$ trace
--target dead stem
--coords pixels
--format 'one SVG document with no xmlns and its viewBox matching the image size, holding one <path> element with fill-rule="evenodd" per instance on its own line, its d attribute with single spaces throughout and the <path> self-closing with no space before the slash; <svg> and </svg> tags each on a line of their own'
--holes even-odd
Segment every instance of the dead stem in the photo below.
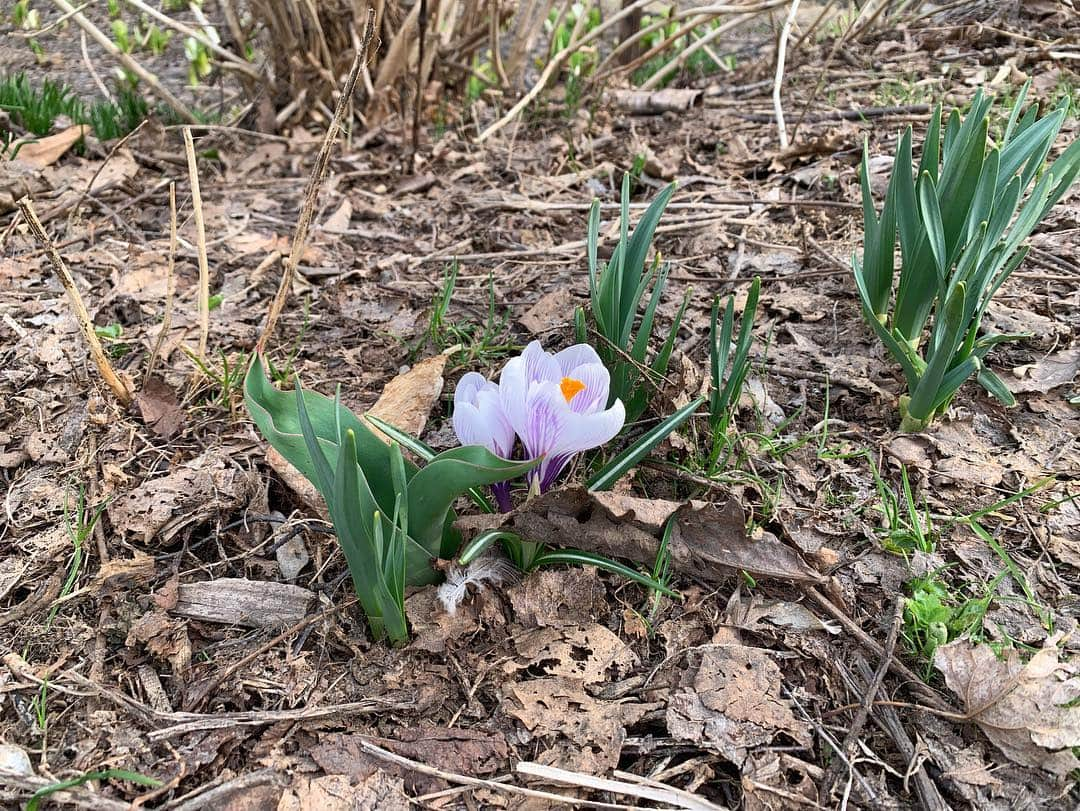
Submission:
<svg viewBox="0 0 1080 811">
<path fill-rule="evenodd" d="M 177 244 L 177 219 L 175 189 L 175 183 L 169 183 L 170 229 L 170 239 L 169 256 L 166 271 L 166 298 L 161 327 L 148 360 L 144 380 L 149 379 L 153 373 L 154 367 L 167 334 L 170 329 L 175 291 L 175 282 L 174 273 Z"/>
<path fill-rule="evenodd" d="M 307 184 L 303 205 L 296 227 L 289 256 L 284 263 L 284 271 L 277 291 L 269 309 L 266 320 L 256 345 L 256 354 L 264 352 L 268 341 L 273 334 L 276 323 L 288 299 L 297 265 L 303 254 L 311 221 L 330 157 L 331 150 L 336 139 L 362 67 L 366 63 L 375 28 L 375 14 L 373 9 L 369 8 L 361 45 L 355 56 L 332 119 L 328 127 Z"/>
<path fill-rule="evenodd" d="M 31 201 L 27 196 L 16 202 L 34 237 L 45 250 L 55 272 L 66 292 L 81 330 L 100 374 L 120 404 L 126 408 L 132 403 L 133 395 L 127 385 L 117 376 L 102 346 L 95 330 L 94 325 L 71 275 L 59 252 L 38 218 Z"/>
<path fill-rule="evenodd" d="M 200 360 L 205 362 L 209 328 L 209 274 L 204 221 L 197 163 L 191 131 L 185 127 L 183 133 L 192 198 L 194 216 L 199 275 L 198 300 L 199 326 L 199 337 L 197 355 Z"/>
</svg>

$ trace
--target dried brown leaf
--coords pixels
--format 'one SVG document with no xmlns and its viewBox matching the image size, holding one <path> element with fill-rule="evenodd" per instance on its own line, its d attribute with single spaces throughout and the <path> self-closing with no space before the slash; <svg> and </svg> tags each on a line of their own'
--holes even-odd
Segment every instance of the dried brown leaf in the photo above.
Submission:
<svg viewBox="0 0 1080 811">
<path fill-rule="evenodd" d="M 83 137 L 89 128 L 84 125 L 76 125 L 50 136 L 24 143 L 18 151 L 16 161 L 39 169 L 50 165 L 54 163 Z"/>
<path fill-rule="evenodd" d="M 377 417 L 414 436 L 418 436 L 422 433 L 431 410 L 443 389 L 443 374 L 448 358 L 444 353 L 424 359 L 388 383 L 377 401 L 369 411 L 370 415 Z"/>
<path fill-rule="evenodd" d="M 1080 347 L 1073 347 L 1044 357 L 1036 363 L 1017 367 L 1012 370 L 1014 378 L 1007 381 L 1008 388 L 1015 393 L 1028 392 L 1036 392 L 1045 393 L 1056 387 L 1065 385 L 1071 382 L 1080 370 Z"/>
<path fill-rule="evenodd" d="M 504 666 L 508 673 L 524 669 L 550 676 L 558 676 L 580 680 L 586 686 L 624 677 L 639 661 L 633 650 L 609 629 L 595 622 L 584 626 L 556 628 L 536 628 L 515 636 L 513 641 L 519 655 L 518 661 Z"/>
<path fill-rule="evenodd" d="M 185 423 L 185 415 L 172 388 L 159 377 L 154 376 L 147 379 L 135 400 L 135 405 L 144 423 L 157 435 L 165 439 L 169 439 L 179 433 Z"/>
<path fill-rule="evenodd" d="M 681 573 L 713 584 L 737 570 L 745 571 L 757 577 L 782 579 L 799 582 L 822 583 L 826 579 L 804 562 L 796 552 L 765 531 L 753 538 L 746 535 L 744 511 L 732 497 L 722 505 L 676 502 L 628 497 L 610 493 L 591 493 L 580 487 L 569 487 L 544 493 L 510 514 L 493 516 L 468 516 L 457 524 L 468 531 L 497 526 L 512 530 L 528 540 L 556 547 L 569 547 L 650 565 L 655 558 L 660 530 L 668 518 L 674 514 L 674 526 L 669 545 L 673 568 Z"/>
<path fill-rule="evenodd" d="M 670 697 L 665 721 L 672 735 L 716 751 L 737 766 L 742 767 L 750 750 L 770 743 L 781 733 L 806 746 L 812 745 L 812 737 L 809 726 L 795 717 L 789 702 L 780 696 L 781 672 L 770 651 L 738 645 L 719 645 L 701 649 L 699 665 L 690 669 L 683 680 L 683 688 Z"/>
<path fill-rule="evenodd" d="M 962 639 L 937 648 L 933 663 L 943 674 L 947 684 L 961 699 L 967 713 L 986 735 L 1008 758 L 1021 765 L 1044 769 L 1062 777 L 1080 765 L 1070 748 L 1080 746 L 1080 706 L 1071 706 L 1080 696 L 1080 680 L 1076 659 L 1060 662 L 1055 640 L 1051 640 L 1024 665 L 1016 649 L 1008 649 L 1000 659 L 989 646 Z"/>
</svg>

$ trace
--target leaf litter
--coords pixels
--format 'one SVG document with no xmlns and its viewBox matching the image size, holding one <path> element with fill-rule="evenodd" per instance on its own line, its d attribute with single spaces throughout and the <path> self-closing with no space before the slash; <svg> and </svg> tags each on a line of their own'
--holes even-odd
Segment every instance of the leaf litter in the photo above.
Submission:
<svg viewBox="0 0 1080 811">
<path fill-rule="evenodd" d="M 743 478 L 704 486 L 684 474 L 693 442 L 672 443 L 662 468 L 640 465 L 625 492 L 592 494 L 568 486 L 494 520 L 465 514 L 463 529 L 509 525 L 554 545 L 588 549 L 651 568 L 665 521 L 673 517 L 672 565 L 682 601 L 663 601 L 590 568 L 544 570 L 520 579 L 470 581 L 452 613 L 429 588 L 406 597 L 414 640 L 401 650 L 372 645 L 353 607 L 341 555 L 319 519 L 319 505 L 238 418 L 236 391 L 195 372 L 180 347 L 193 345 L 198 323 L 194 237 L 183 201 L 175 315 L 154 380 L 138 377 L 160 326 L 168 245 L 165 177 L 175 132 L 142 132 L 114 156 L 57 154 L 48 170 L 24 175 L 16 162 L 0 183 L 0 212 L 28 190 L 39 200 L 101 328 L 122 325 L 116 363 L 141 383 L 136 415 L 109 402 L 85 359 L 64 299 L 26 234 L 0 230 L 3 526 L 0 530 L 0 625 L 5 657 L 0 727 L 22 779 L 71 776 L 114 762 L 172 784 L 149 808 L 226 786 L 217 808 L 403 808 L 420 795 L 439 807 L 547 807 L 546 802 L 460 781 L 505 779 L 526 761 L 605 778 L 628 772 L 733 808 L 833 807 L 846 790 L 856 805 L 918 806 L 920 773 L 952 807 L 995 808 L 1026 799 L 1068 805 L 1077 736 L 1075 643 L 1046 629 L 1040 609 L 1069 630 L 1078 577 L 1074 487 L 1080 419 L 1075 408 L 1075 198 L 1033 242 L 1073 268 L 1026 263 L 990 312 L 995 325 L 1038 333 L 989 357 L 1021 402 L 1008 412 L 966 388 L 953 413 L 918 441 L 896 435 L 887 412 L 900 384 L 862 326 L 844 262 L 855 245 L 857 182 L 852 156 L 866 133 L 885 155 L 900 121 L 804 123 L 804 152 L 776 153 L 773 126 L 742 115 L 769 110 L 767 88 L 731 103 L 722 80 L 686 115 L 628 117 L 601 106 L 594 121 L 557 119 L 480 148 L 451 128 L 410 179 L 398 176 L 401 140 L 389 131 L 356 152 L 340 153 L 279 334 L 305 336 L 294 356 L 286 338 L 274 360 L 325 394 L 341 379 L 344 399 L 444 448 L 451 444 L 444 379 L 453 385 L 456 364 L 423 340 L 444 264 L 465 256 L 451 314 L 462 322 L 486 318 L 488 273 L 514 343 L 568 341 L 574 302 L 581 300 L 583 209 L 594 194 L 616 203 L 608 178 L 644 156 L 643 185 L 680 180 L 676 204 L 725 207 L 718 223 L 679 222 L 658 244 L 676 263 L 672 283 L 694 285 L 665 399 L 684 403 L 699 391 L 711 295 L 744 292 L 754 272 L 766 277 L 754 393 L 741 404 Z M 203 190 L 214 289 L 224 298 L 210 316 L 214 348 L 240 364 L 251 349 L 276 281 L 318 132 L 297 130 L 286 144 L 207 135 Z M 956 599 L 991 599 L 982 621 L 938 649 L 929 686 L 943 713 L 891 672 L 872 699 L 847 679 L 849 664 L 886 638 L 888 608 L 916 575 L 944 578 Z M 1060 483 L 980 517 L 1010 564 L 961 524 L 939 533 L 934 553 L 889 552 L 873 469 L 894 485 L 902 463 L 936 527 L 995 503 L 1051 473 Z M 929 65 L 949 47 L 918 27 L 904 35 L 849 43 L 856 65 L 876 58 L 890 76 Z M 960 75 L 932 84 L 967 99 L 981 60 L 1013 58 L 1013 38 L 964 30 L 982 50 L 954 61 Z M 85 539 L 74 592 L 59 598 L 72 564 L 71 506 L 80 485 L 105 515 Z M 821 793 L 826 770 L 863 700 L 870 702 L 858 749 L 833 795 Z M 821 63 L 789 64 L 791 102 L 807 103 Z M 614 793 L 515 777 L 514 782 L 577 799 L 621 801 Z M 76 796 L 135 800 L 133 786 L 107 781 Z M 310 560 L 284 578 L 279 551 L 298 542 Z M 834 109 L 866 104 L 868 91 L 839 89 Z M 1039 77 L 1049 63 L 1034 52 L 1015 65 Z M 848 65 L 843 70 L 885 93 L 882 77 Z M 823 611 L 810 592 L 827 593 L 846 621 Z M 44 735 L 32 712 L 44 693 L 49 725 Z M 917 671 L 922 663 L 900 642 L 895 656 Z M 861 450 L 888 448 L 872 470 Z M 499 363 L 482 355 L 475 370 L 490 373 Z M 917 754 L 908 757 L 888 712 Z M 5 786 L 5 803 L 27 798 Z M 738 82 L 757 78 L 740 64 Z"/>
</svg>

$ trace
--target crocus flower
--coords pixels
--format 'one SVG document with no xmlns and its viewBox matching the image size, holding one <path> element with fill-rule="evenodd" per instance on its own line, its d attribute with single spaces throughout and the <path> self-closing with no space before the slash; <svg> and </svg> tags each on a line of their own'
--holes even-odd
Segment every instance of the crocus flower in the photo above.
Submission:
<svg viewBox="0 0 1080 811">
<path fill-rule="evenodd" d="M 539 342 L 533 340 L 520 356 L 510 360 L 501 373 L 498 390 L 502 411 L 513 430 L 521 440 L 528 458 L 545 457 L 540 465 L 527 475 L 540 492 L 546 491 L 575 454 L 605 444 L 617 434 L 625 422 L 625 408 L 618 399 L 610 408 L 606 407 L 609 391 L 609 373 L 594 350 L 586 344 L 574 345 L 554 355 L 543 350 Z"/>
<path fill-rule="evenodd" d="M 452 421 L 454 430 L 462 445 L 481 445 L 501 458 L 510 459 L 514 449 L 515 433 L 504 413 L 500 402 L 499 387 L 476 372 L 469 372 L 460 379 L 455 390 Z M 492 485 L 492 491 L 501 509 L 508 512 L 511 508 L 509 481 Z"/>
</svg>

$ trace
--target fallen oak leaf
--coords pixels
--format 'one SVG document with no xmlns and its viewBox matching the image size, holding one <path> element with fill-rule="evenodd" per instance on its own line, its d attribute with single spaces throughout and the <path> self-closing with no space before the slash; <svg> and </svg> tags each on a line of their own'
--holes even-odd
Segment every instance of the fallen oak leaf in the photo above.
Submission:
<svg viewBox="0 0 1080 811">
<path fill-rule="evenodd" d="M 1074 705 L 1080 694 L 1080 678 L 1076 660 L 1060 661 L 1055 636 L 1025 664 L 1015 648 L 1004 652 L 1004 658 L 999 658 L 988 645 L 977 645 L 963 639 L 938 647 L 933 663 L 944 676 L 947 684 L 962 700 L 968 716 L 1009 759 L 1019 764 L 1042 769 L 1063 777 L 1080 765 L 1080 761 L 1068 749 L 1080 746 L 1080 707 Z"/>
</svg>

